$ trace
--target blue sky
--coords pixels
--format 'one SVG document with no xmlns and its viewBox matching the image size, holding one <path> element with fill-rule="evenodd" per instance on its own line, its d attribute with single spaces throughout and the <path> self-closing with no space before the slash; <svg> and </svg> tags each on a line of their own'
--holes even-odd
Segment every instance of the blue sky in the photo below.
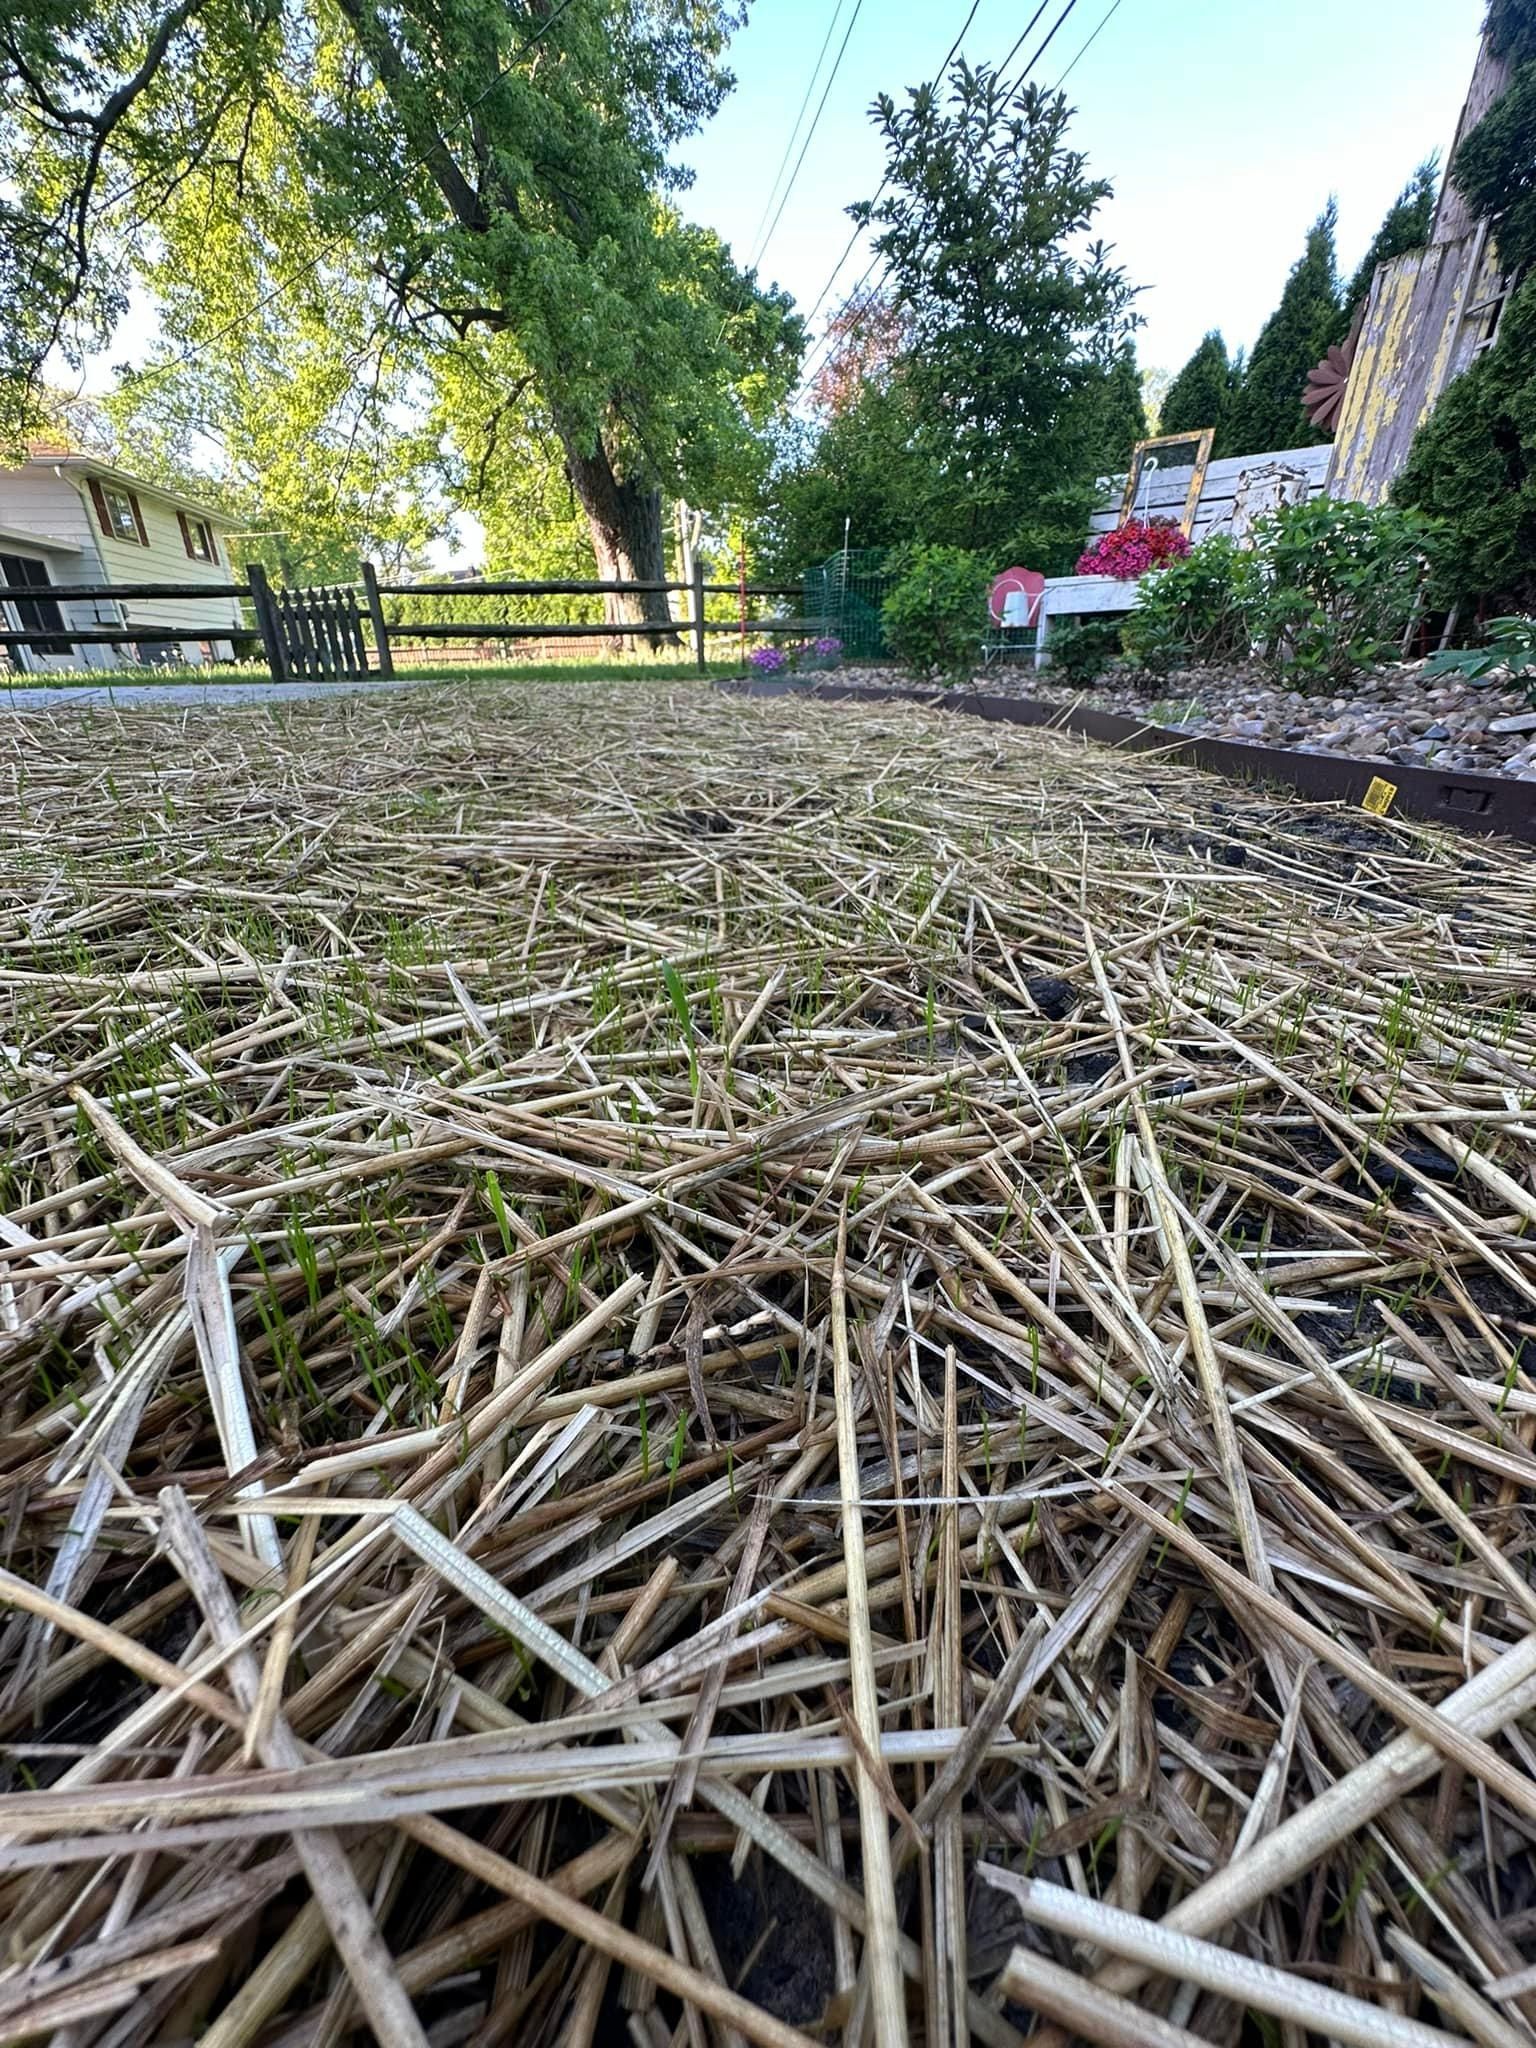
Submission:
<svg viewBox="0 0 1536 2048">
<path fill-rule="evenodd" d="M 1231 345 L 1251 345 L 1328 194 L 1338 196 L 1340 268 L 1353 269 L 1387 207 L 1421 156 L 1447 152 L 1476 52 L 1485 0 L 1118 0 L 1077 0 L 1034 74 L 1052 86 L 1102 23 L 1064 87 L 1080 110 L 1071 139 L 1116 189 L 1098 224 L 1143 292 L 1142 365 L 1176 370 L 1208 327 L 1220 327 Z M 899 91 L 934 71 L 968 12 L 969 0 L 864 0 L 819 125 L 761 268 L 809 308 L 851 233 L 842 207 L 875 191 L 884 159 L 866 111 L 876 91 Z M 691 216 L 716 228 L 745 262 L 837 0 L 753 0 L 749 23 L 733 44 L 737 90 L 711 128 L 680 152 L 698 180 L 682 203 Z M 962 50 L 971 61 L 1000 61 L 1034 12 L 1033 0 L 982 0 Z M 856 282 L 869 259 L 856 248 L 828 304 Z M 1066 0 L 1051 0 L 1020 61 L 1056 21 Z M 856 0 L 842 0 L 827 62 L 830 66 Z"/>
</svg>

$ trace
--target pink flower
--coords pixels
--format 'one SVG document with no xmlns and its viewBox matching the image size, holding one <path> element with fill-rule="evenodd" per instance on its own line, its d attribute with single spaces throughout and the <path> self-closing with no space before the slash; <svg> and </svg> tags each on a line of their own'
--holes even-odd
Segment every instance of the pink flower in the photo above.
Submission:
<svg viewBox="0 0 1536 2048">
<path fill-rule="evenodd" d="M 1190 552 L 1190 544 L 1180 527 L 1168 519 L 1131 520 L 1099 537 L 1079 558 L 1075 569 L 1077 574 L 1109 576 L 1118 580 L 1133 580 Z"/>
</svg>

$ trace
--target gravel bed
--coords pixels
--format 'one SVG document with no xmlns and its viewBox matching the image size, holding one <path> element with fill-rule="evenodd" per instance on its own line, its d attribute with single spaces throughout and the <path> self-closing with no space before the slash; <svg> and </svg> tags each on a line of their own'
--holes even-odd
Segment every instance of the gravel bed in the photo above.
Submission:
<svg viewBox="0 0 1536 2048">
<path fill-rule="evenodd" d="M 970 686 L 978 691 L 1082 706 L 1147 720 L 1197 734 L 1407 765 L 1504 774 L 1536 782 L 1536 710 L 1519 686 L 1474 686 L 1455 677 L 1427 677 L 1424 663 L 1406 663 L 1360 677 L 1348 691 L 1307 694 L 1277 685 L 1257 664 L 1174 671 L 1154 679 L 1108 677 L 1077 691 L 1053 684 L 1049 672 L 1021 666 L 993 667 L 977 673 Z M 911 678 L 896 668 L 873 667 L 842 669 L 843 680 L 870 688 L 912 688 Z"/>
</svg>

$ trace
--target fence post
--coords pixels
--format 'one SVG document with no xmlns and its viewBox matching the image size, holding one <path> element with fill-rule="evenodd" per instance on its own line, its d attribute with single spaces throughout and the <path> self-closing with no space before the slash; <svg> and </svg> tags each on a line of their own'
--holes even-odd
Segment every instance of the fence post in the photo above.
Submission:
<svg viewBox="0 0 1536 2048">
<path fill-rule="evenodd" d="M 704 623 L 704 565 L 701 553 L 696 548 L 693 556 L 691 594 L 693 631 L 697 665 L 701 673 L 707 670 L 706 638 Z"/>
<path fill-rule="evenodd" d="M 288 680 L 288 666 L 285 655 L 282 634 L 265 568 L 259 563 L 252 561 L 245 566 L 257 626 L 268 662 L 271 678 L 275 683 Z"/>
<path fill-rule="evenodd" d="M 381 677 L 392 678 L 394 674 L 393 658 L 389 643 L 388 630 L 379 593 L 378 582 L 374 565 L 366 560 L 360 565 L 368 612 L 373 630 L 377 657 L 376 670 Z"/>
</svg>

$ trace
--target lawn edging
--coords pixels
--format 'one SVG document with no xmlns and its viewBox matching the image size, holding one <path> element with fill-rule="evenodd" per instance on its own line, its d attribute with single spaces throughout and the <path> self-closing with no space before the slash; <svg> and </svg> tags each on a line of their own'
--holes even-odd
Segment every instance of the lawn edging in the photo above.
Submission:
<svg viewBox="0 0 1536 2048">
<path fill-rule="evenodd" d="M 1536 785 L 1500 775 L 1422 767 L 1203 736 L 1090 708 L 963 690 L 871 688 L 829 681 L 809 685 L 787 680 L 743 678 L 716 682 L 716 687 L 733 694 L 762 698 L 793 696 L 865 704 L 911 703 L 1000 723 L 1050 728 L 1131 752 L 1155 753 L 1165 759 L 1210 770 L 1234 780 L 1281 782 L 1305 798 L 1360 806 L 1371 783 L 1378 778 L 1396 787 L 1389 815 L 1450 826 L 1464 832 L 1495 833 L 1536 844 Z"/>
</svg>

